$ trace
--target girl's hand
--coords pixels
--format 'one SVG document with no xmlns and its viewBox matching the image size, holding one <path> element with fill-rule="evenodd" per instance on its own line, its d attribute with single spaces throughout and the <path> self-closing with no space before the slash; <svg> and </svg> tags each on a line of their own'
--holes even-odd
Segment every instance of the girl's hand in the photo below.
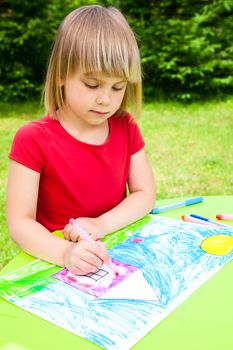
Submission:
<svg viewBox="0 0 233 350">
<path fill-rule="evenodd" d="M 77 219 L 75 219 L 90 236 L 94 241 L 98 240 L 103 237 L 105 236 L 104 228 L 103 228 L 99 219 L 97 218 L 80 217 Z M 63 232 L 65 239 L 71 241 L 76 242 L 81 240 L 80 234 L 73 227 L 69 222 L 65 227 L 64 226 Z"/>
<path fill-rule="evenodd" d="M 97 271 L 103 263 L 108 263 L 110 258 L 109 257 L 107 249 L 104 243 L 100 242 L 89 242 L 82 240 L 77 243 L 72 243 L 70 247 L 66 251 L 64 257 L 64 266 L 74 274 L 79 275 L 84 275 L 89 273 L 93 273 Z"/>
</svg>

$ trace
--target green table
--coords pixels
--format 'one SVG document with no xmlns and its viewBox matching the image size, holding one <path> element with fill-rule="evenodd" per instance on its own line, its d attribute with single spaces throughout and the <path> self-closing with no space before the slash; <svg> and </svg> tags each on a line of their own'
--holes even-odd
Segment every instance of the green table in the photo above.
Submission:
<svg viewBox="0 0 233 350">
<path fill-rule="evenodd" d="M 233 307 L 233 261 L 231 261 L 201 287 L 179 307 L 157 326 L 144 338 L 132 348 L 136 350 L 140 350 L 144 349 L 149 350 L 155 349 L 160 350 L 209 350 L 232 349 Z M 101 348 L 92 343 L 75 335 L 17 307 L 6 301 L 0 298 L 0 350 L 62 350 L 66 349 L 73 350 L 96 350 Z M 233 212 L 233 196 L 211 196 L 209 197 L 204 197 L 204 201 L 199 204 L 170 211 L 162 214 L 164 216 L 174 218 L 180 218 L 181 214 L 185 214 L 196 213 L 210 218 L 214 220 L 216 214 Z M 33 258 L 22 252 L 5 267 L 0 273 L 3 274 L 13 270 L 30 262 Z M 156 206 L 160 206 L 180 201 L 187 198 L 179 198 L 177 199 L 157 201 Z"/>
</svg>

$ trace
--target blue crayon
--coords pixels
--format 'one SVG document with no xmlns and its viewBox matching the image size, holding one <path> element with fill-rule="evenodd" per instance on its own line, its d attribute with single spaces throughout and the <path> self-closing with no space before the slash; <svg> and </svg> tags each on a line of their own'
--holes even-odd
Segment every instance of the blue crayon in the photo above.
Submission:
<svg viewBox="0 0 233 350">
<path fill-rule="evenodd" d="M 203 201 L 203 197 L 197 197 L 193 198 L 190 199 L 186 200 L 185 200 L 181 202 L 175 203 L 165 206 L 152 209 L 151 213 L 153 214 L 157 214 L 174 209 L 195 204 L 200 203 Z"/>
<path fill-rule="evenodd" d="M 221 223 L 219 223 L 217 222 L 204 217 L 199 215 L 194 214 L 190 214 L 191 217 L 204 221 L 220 226 L 229 226 Z"/>
</svg>

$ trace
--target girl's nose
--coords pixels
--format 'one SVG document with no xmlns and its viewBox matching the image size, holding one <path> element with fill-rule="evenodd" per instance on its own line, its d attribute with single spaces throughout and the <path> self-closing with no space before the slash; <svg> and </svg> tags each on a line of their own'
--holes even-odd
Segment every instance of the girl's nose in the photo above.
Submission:
<svg viewBox="0 0 233 350">
<path fill-rule="evenodd" d="M 106 93 L 108 92 L 104 93 L 98 96 L 96 100 L 97 104 L 100 105 L 109 105 L 110 101 L 110 93 Z"/>
</svg>

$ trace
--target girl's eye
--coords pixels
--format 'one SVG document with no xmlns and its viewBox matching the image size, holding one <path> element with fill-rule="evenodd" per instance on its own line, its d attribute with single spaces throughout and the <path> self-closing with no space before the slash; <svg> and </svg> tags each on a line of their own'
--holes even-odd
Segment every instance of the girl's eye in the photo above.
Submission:
<svg viewBox="0 0 233 350">
<path fill-rule="evenodd" d="M 91 84 L 93 83 L 88 83 L 84 82 L 84 85 L 88 88 L 92 89 L 96 89 L 100 87 L 100 84 L 94 84 L 96 83 Z M 120 87 L 116 87 L 114 86 L 111 88 L 115 91 L 120 91 L 126 88 L 125 87 L 125 86 Z"/>
<path fill-rule="evenodd" d="M 114 87 L 111 88 L 116 91 L 120 91 L 124 89 L 126 87 L 124 86 L 122 87 L 118 87 L 120 88 Z"/>
<path fill-rule="evenodd" d="M 84 84 L 85 86 L 91 89 L 95 89 L 99 87 L 99 85 L 93 85 L 85 83 Z"/>
</svg>

